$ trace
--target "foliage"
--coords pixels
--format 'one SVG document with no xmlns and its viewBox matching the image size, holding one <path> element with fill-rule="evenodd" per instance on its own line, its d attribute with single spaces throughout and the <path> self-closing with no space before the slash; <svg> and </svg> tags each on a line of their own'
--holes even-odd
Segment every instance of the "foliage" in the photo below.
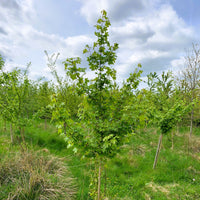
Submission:
<svg viewBox="0 0 200 200">
<path fill-rule="evenodd" d="M 0 54 L 0 70 L 2 70 L 5 63 L 2 56 Z"/>
<path fill-rule="evenodd" d="M 121 100 L 119 95 L 116 94 L 119 92 L 115 82 L 116 76 L 116 70 L 111 67 L 116 62 L 116 51 L 118 48 L 118 44 L 111 45 L 108 39 L 109 35 L 108 30 L 110 22 L 105 11 L 102 11 L 102 17 L 97 22 L 95 34 L 97 38 L 92 47 L 87 46 L 82 52 L 90 55 L 87 58 L 89 69 L 95 73 L 96 77 L 90 80 L 84 77 L 85 69 L 76 66 L 80 63 L 80 58 L 71 58 L 66 60 L 65 65 L 66 72 L 72 80 L 77 80 L 77 87 L 78 91 L 85 92 L 83 102 L 79 105 L 78 118 L 80 120 L 72 122 L 69 118 L 69 127 L 66 139 L 70 146 L 74 144 L 75 148 L 82 149 L 85 156 L 94 157 L 103 156 L 107 157 L 115 155 L 119 146 L 123 143 L 123 139 L 131 129 L 128 130 L 123 119 L 122 109 L 114 107 Z"/>
<path fill-rule="evenodd" d="M 29 65 L 28 65 L 26 70 L 23 73 L 22 71 L 18 69 L 14 69 L 13 71 L 9 72 L 2 72 L 1 77 L 2 82 L 1 83 L 1 87 L 3 92 L 0 95 L 1 95 L 0 100 L 1 100 L 0 109 L 2 110 L 2 114 L 3 118 L 15 124 L 20 127 L 26 126 L 29 120 L 27 115 L 28 113 L 27 112 L 29 109 L 28 103 L 30 82 L 27 76 L 27 73 Z"/>
<path fill-rule="evenodd" d="M 55 85 L 55 91 L 51 93 L 51 98 L 49 103 L 46 108 L 51 110 L 52 114 L 51 120 L 55 123 L 58 129 L 59 133 L 67 134 L 66 133 L 67 130 L 69 122 L 67 121 L 71 119 L 76 120 L 78 111 L 78 106 L 80 103 L 82 99 L 83 98 L 79 96 L 79 92 L 75 83 L 69 84 L 69 82 L 73 82 L 73 81 L 78 73 L 70 78 L 69 76 L 69 72 L 67 72 L 65 77 L 60 77 L 57 72 L 56 69 L 56 62 L 58 58 L 59 54 L 55 55 L 56 54 L 51 54 L 53 55 L 49 56 L 46 50 L 45 53 L 47 57 L 48 62 L 47 64 L 50 69 L 52 74 L 56 80 L 57 81 L 57 85 Z M 66 63 L 67 62 L 69 61 L 73 66 L 70 73 L 74 73 L 76 69 L 76 62 L 80 62 L 81 61 L 77 58 L 78 59 L 67 59 Z M 66 67 L 67 69 L 67 65 L 65 62 Z M 80 86 L 83 83 L 81 82 Z"/>
<path fill-rule="evenodd" d="M 138 88 L 140 81 L 141 83 L 141 78 L 140 78 L 143 71 L 141 69 L 142 65 L 141 67 L 141 64 L 138 64 L 137 69 L 136 67 L 133 73 L 130 73 L 129 77 L 127 78 L 126 82 L 124 82 L 123 86 L 125 91 L 129 92 L 130 94 L 130 91 L 136 90 Z"/>
<path fill-rule="evenodd" d="M 146 97 L 149 102 L 149 104 L 151 104 L 149 108 L 149 113 L 150 119 L 154 119 L 154 124 L 157 124 L 161 129 L 161 134 L 165 134 L 170 132 L 174 126 L 176 126 L 177 122 L 181 121 L 182 117 L 188 113 L 191 109 L 191 108 L 194 104 L 194 102 L 187 104 L 181 98 L 180 92 L 175 88 L 173 86 L 174 78 L 173 80 L 172 73 L 170 72 L 166 72 L 168 73 L 163 72 L 160 77 L 155 73 L 151 73 L 147 75 L 148 81 L 147 81 L 149 89 L 149 91 L 147 91 L 147 95 Z"/>
<path fill-rule="evenodd" d="M 175 127 L 177 122 L 181 121 L 181 117 L 188 113 L 190 111 L 193 104 L 185 105 L 185 102 L 181 101 L 177 101 L 175 105 L 162 115 L 160 117 L 159 125 L 162 134 L 166 134 L 170 132 L 171 131 L 173 127 Z"/>
</svg>

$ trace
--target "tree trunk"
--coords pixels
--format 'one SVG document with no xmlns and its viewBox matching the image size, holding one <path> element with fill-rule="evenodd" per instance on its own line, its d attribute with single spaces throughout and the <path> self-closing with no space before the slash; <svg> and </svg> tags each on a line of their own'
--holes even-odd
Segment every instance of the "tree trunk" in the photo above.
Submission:
<svg viewBox="0 0 200 200">
<path fill-rule="evenodd" d="M 4 131 L 5 133 L 7 129 L 6 124 L 6 120 L 4 120 L 4 129 L 3 129 Z"/>
<path fill-rule="evenodd" d="M 64 122 L 64 133 L 66 136 L 66 122 Z"/>
<path fill-rule="evenodd" d="M 98 200 L 102 199 L 101 198 L 101 159 L 99 163 L 99 167 L 98 180 Z"/>
<path fill-rule="evenodd" d="M 187 152 L 189 156 L 190 148 L 190 141 L 191 137 L 189 133 L 188 138 L 188 145 Z"/>
<path fill-rule="evenodd" d="M 194 106 L 193 104 L 193 108 L 191 112 L 190 125 L 190 131 L 188 139 L 188 155 L 190 151 L 190 141 L 192 136 L 193 130 L 193 124 L 194 110 Z"/>
<path fill-rule="evenodd" d="M 47 120 L 45 116 L 45 130 L 47 130 Z"/>
<path fill-rule="evenodd" d="M 162 140 L 163 134 L 161 133 L 158 144 L 155 158 L 153 168 L 154 170 L 156 167 L 158 158 L 161 147 Z"/>
<path fill-rule="evenodd" d="M 13 130 L 12 123 L 10 123 L 10 132 L 11 142 L 13 145 Z"/>
<path fill-rule="evenodd" d="M 191 138 L 193 131 L 193 123 L 194 111 L 194 107 L 191 112 L 190 126 L 190 138 Z"/>
<path fill-rule="evenodd" d="M 25 144 L 24 132 L 24 128 L 19 127 L 21 137 L 24 144 Z"/>
<path fill-rule="evenodd" d="M 177 132 L 176 130 L 178 136 L 179 132 L 179 123 L 177 123 Z"/>
<path fill-rule="evenodd" d="M 174 132 L 172 130 L 172 146 L 171 148 L 173 151 L 174 147 Z"/>
<path fill-rule="evenodd" d="M 104 195 L 107 196 L 106 191 L 107 193 L 107 173 L 105 165 L 104 168 L 105 177 L 104 190 Z"/>
</svg>

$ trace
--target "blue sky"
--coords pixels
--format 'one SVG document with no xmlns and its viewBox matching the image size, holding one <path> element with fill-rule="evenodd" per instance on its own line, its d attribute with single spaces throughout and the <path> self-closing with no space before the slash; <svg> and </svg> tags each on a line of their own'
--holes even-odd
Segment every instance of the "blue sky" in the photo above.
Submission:
<svg viewBox="0 0 200 200">
<path fill-rule="evenodd" d="M 200 0 L 0 0 L 0 52 L 6 60 L 6 69 L 9 70 L 15 67 L 24 67 L 27 63 L 31 61 L 30 77 L 34 79 L 45 75 L 48 79 L 52 78 L 46 63 L 46 57 L 43 50 L 47 50 L 50 54 L 56 52 L 60 53 L 59 60 L 57 66 L 59 73 L 63 73 L 63 65 L 60 63 L 68 57 L 78 56 L 83 57 L 82 50 L 86 44 L 91 44 L 95 40 L 94 33 L 94 26 L 102 8 L 107 11 L 112 25 L 110 29 L 110 41 L 119 43 L 118 58 L 117 62 L 115 66 L 118 72 L 118 81 L 120 82 L 125 78 L 127 78 L 129 73 L 133 71 L 135 66 L 139 63 L 143 65 L 144 77 L 147 73 L 156 71 L 160 73 L 164 70 L 169 70 L 177 71 L 184 67 L 184 57 L 187 49 L 191 48 L 192 43 L 198 43 L 200 38 L 199 34 L 200 28 L 200 16 L 199 12 L 200 4 Z M 88 72 L 87 76 L 91 78 L 92 74 Z"/>
</svg>

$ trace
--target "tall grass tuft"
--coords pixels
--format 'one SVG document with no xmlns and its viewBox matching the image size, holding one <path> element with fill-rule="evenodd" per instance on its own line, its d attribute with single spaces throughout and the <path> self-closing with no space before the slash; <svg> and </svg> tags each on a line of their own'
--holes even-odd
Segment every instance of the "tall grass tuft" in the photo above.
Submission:
<svg viewBox="0 0 200 200">
<path fill-rule="evenodd" d="M 49 154 L 47 149 L 43 149 L 45 150 L 35 152 L 33 151 L 28 151 L 12 152 L 8 153 L 1 159 L 0 172 L 0 199 L 15 200 L 43 200 L 50 199 L 69 200 L 74 199 L 76 192 L 76 187 L 74 183 L 74 180 L 68 170 L 66 165 L 61 158 L 56 157 Z"/>
</svg>

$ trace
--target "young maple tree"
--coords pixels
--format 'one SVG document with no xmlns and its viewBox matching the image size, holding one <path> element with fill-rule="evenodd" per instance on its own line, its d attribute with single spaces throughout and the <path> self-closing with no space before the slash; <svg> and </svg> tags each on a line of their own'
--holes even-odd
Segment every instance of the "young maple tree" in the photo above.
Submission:
<svg viewBox="0 0 200 200">
<path fill-rule="evenodd" d="M 112 46 L 109 41 L 109 35 L 108 31 L 110 24 L 106 11 L 101 12 L 102 16 L 97 20 L 95 35 L 97 39 L 92 46 L 86 45 L 86 47 L 83 51 L 84 54 L 88 54 L 87 61 L 88 61 L 89 69 L 96 75 L 92 80 L 84 77 L 86 69 L 77 66 L 82 63 L 80 58 L 69 58 L 64 62 L 66 73 L 76 85 L 77 93 L 82 96 L 83 100 L 79 106 L 78 115 L 78 119 L 74 120 L 71 116 L 70 112 L 67 107 L 62 112 L 62 104 L 57 105 L 56 96 L 53 100 L 53 107 L 56 108 L 55 112 L 58 117 L 59 113 L 65 116 L 65 120 L 67 128 L 65 138 L 69 147 L 73 146 L 74 151 L 80 150 L 84 156 L 92 158 L 98 163 L 98 190 L 94 192 L 93 196 L 97 196 L 100 200 L 101 176 L 102 166 L 106 159 L 106 158 L 114 156 L 119 148 L 123 143 L 129 133 L 131 133 L 131 129 L 129 125 L 126 121 L 126 117 L 124 115 L 123 108 L 120 104 L 121 100 L 120 90 L 116 83 L 116 70 L 112 67 L 115 63 L 117 57 L 116 52 L 118 45 L 116 42 Z"/>
</svg>

